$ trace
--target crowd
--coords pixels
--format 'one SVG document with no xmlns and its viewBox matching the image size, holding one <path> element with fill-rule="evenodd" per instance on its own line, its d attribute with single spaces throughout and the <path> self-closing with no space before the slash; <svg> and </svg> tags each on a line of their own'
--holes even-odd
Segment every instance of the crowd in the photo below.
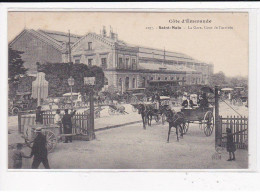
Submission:
<svg viewBox="0 0 260 194">
<path fill-rule="evenodd" d="M 13 168 L 17 169 L 22 168 L 22 158 L 32 158 L 33 156 L 32 169 L 37 169 L 41 163 L 43 164 L 46 169 L 50 168 L 48 160 L 48 154 L 46 137 L 42 132 L 41 124 L 42 126 L 43 124 L 43 115 L 44 111 L 42 111 L 41 106 L 38 106 L 36 110 L 36 118 L 35 122 L 37 127 L 34 129 L 35 137 L 30 143 L 33 143 L 31 150 L 31 154 L 29 156 L 25 155 L 23 151 L 22 152 L 23 144 L 19 143 L 17 144 L 16 148 L 13 153 L 12 157 L 13 163 Z M 67 143 L 72 142 L 72 118 L 75 114 L 77 110 L 73 111 L 73 109 L 69 115 L 69 110 L 65 108 L 63 117 L 61 116 L 61 112 L 58 108 L 54 117 L 54 125 L 59 129 L 58 132 L 58 141 L 61 141 L 61 137 L 65 135 L 65 139 L 64 143 Z"/>
</svg>

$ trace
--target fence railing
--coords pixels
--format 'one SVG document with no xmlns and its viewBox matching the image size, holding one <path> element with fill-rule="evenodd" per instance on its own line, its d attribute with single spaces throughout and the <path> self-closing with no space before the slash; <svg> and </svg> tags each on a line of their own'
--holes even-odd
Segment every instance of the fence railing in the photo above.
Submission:
<svg viewBox="0 0 260 194">
<path fill-rule="evenodd" d="M 76 113 L 72 118 L 72 127 L 73 125 L 72 132 L 73 134 L 77 134 L 79 130 L 80 131 L 85 131 L 87 130 L 88 120 L 88 114 L 84 113 Z M 18 129 L 19 133 L 24 133 L 24 129 L 25 131 L 28 127 L 36 124 L 35 121 L 36 118 L 35 113 L 29 114 L 25 114 L 20 112 L 18 115 Z M 50 124 L 54 124 L 54 116 L 56 115 L 50 112 L 46 112 L 44 113 L 43 114 L 43 124 L 46 125 Z M 61 115 L 61 119 L 63 117 L 62 113 Z"/>
<path fill-rule="evenodd" d="M 247 149 L 248 147 L 248 118 L 246 117 L 233 116 L 224 118 L 220 116 L 220 128 L 222 136 L 221 141 L 221 145 L 224 147 L 226 147 L 227 140 L 226 135 L 226 128 L 230 128 L 232 132 L 233 136 L 233 140 L 235 144 L 238 149 Z"/>
</svg>

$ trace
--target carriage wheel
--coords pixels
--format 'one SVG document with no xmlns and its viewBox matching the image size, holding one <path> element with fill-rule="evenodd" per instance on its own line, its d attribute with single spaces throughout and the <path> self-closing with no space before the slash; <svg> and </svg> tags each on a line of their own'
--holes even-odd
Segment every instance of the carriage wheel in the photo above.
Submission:
<svg viewBox="0 0 260 194">
<path fill-rule="evenodd" d="M 108 111 L 109 115 L 114 115 L 115 114 L 115 110 L 111 108 L 109 108 Z"/>
<path fill-rule="evenodd" d="M 131 97 L 131 103 L 133 103 L 133 104 L 138 102 L 138 100 L 136 96 L 132 96 L 134 97 Z"/>
<path fill-rule="evenodd" d="M 132 111 L 135 112 L 137 111 L 137 108 L 134 106 L 132 106 Z"/>
<path fill-rule="evenodd" d="M 47 145 L 47 149 L 49 153 L 53 151 L 55 148 L 57 144 L 57 138 L 56 136 L 52 131 L 48 130 L 46 131 L 45 132 Z"/>
<path fill-rule="evenodd" d="M 204 119 L 202 125 L 203 130 L 204 128 L 204 132 L 206 136 L 210 136 L 212 134 L 214 127 L 214 120 L 213 113 L 211 111 L 207 111 L 204 117 Z"/>
<path fill-rule="evenodd" d="M 12 109 L 12 114 L 15 115 L 17 115 L 19 111 L 19 108 L 15 107 Z"/>
</svg>

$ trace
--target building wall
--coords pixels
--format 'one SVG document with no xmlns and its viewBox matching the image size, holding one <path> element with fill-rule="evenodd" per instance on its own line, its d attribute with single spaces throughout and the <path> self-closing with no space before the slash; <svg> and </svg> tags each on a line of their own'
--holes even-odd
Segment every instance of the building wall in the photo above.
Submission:
<svg viewBox="0 0 260 194">
<path fill-rule="evenodd" d="M 37 62 L 42 63 L 48 63 L 46 62 L 55 63 L 62 62 L 62 53 L 58 50 L 50 45 L 42 41 L 35 37 L 31 34 L 27 32 L 25 32 L 20 38 L 11 45 L 11 47 L 15 50 L 23 51 L 22 58 L 23 59 L 25 63 L 24 64 L 25 68 L 29 68 L 29 72 L 36 72 L 37 68 L 36 64 Z"/>
<path fill-rule="evenodd" d="M 83 63 L 87 65 L 89 65 L 89 60 L 92 60 L 92 65 L 94 65 L 102 67 L 102 58 L 105 58 L 107 63 L 107 68 L 103 68 L 106 69 L 111 69 L 115 68 L 115 65 L 113 57 L 114 54 L 111 46 L 108 45 L 100 40 L 96 40 L 96 38 L 90 35 L 86 36 L 78 46 L 72 50 L 73 62 Z M 92 45 L 92 49 L 88 50 L 89 44 L 90 42 Z"/>
</svg>

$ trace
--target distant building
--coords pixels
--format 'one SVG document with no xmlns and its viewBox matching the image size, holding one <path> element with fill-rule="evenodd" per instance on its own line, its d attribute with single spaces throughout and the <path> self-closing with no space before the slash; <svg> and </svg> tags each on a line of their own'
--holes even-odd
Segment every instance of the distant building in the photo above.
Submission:
<svg viewBox="0 0 260 194">
<path fill-rule="evenodd" d="M 85 36 L 81 36 L 70 34 L 71 58 L 73 63 L 83 63 L 89 65 L 95 65 L 103 68 L 106 78 L 106 88 L 112 88 L 121 92 L 134 88 L 146 87 L 152 85 L 159 85 L 163 83 L 198 84 L 208 84 L 209 80 L 209 76 L 213 73 L 213 65 L 204 63 L 196 60 L 184 54 L 139 46 L 130 45 L 119 39 L 117 34 L 110 29 L 109 35 L 104 27 L 100 34 L 93 33 L 89 33 Z M 69 39 L 69 34 L 60 32 L 41 30 L 29 30 L 25 29 L 9 44 L 13 49 L 25 52 L 22 57 L 25 62 L 25 67 L 28 68 L 30 73 L 36 73 L 36 62 L 43 63 L 49 62 L 52 63 L 65 62 L 69 62 L 69 49 L 68 45 Z"/>
<path fill-rule="evenodd" d="M 41 63 L 60 63 L 67 60 L 68 54 L 68 50 L 69 34 L 67 33 L 51 31 L 44 30 L 40 30 L 24 29 L 21 33 L 12 40 L 9 44 L 12 48 L 16 50 L 22 51 L 25 53 L 21 56 L 24 62 L 24 66 L 29 69 L 29 74 L 34 74 L 37 72 L 37 68 L 36 64 L 37 62 Z M 70 34 L 70 40 L 71 46 L 81 37 L 76 35 Z"/>
<path fill-rule="evenodd" d="M 90 65 L 96 65 L 103 68 L 109 86 L 115 87 L 119 91 L 124 92 L 125 90 L 140 87 L 145 87 L 149 85 L 155 85 L 161 82 L 178 82 L 182 84 L 208 84 L 209 77 L 213 72 L 213 65 L 204 63 L 196 60 L 184 54 L 162 50 L 130 45 L 118 39 L 118 35 L 110 29 L 110 33 L 108 35 L 104 26 L 101 34 L 89 33 L 77 41 L 72 47 L 72 57 L 74 63 L 82 63 Z"/>
</svg>

